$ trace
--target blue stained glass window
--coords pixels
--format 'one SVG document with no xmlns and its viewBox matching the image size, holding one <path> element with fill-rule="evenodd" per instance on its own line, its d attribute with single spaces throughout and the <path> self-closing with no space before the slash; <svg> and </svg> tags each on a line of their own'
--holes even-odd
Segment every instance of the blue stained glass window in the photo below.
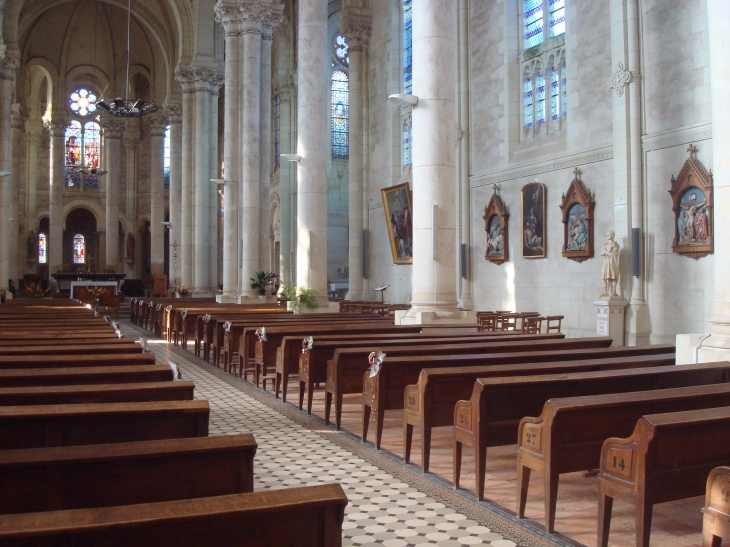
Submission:
<svg viewBox="0 0 730 547">
<path fill-rule="evenodd" d="M 170 176 L 171 154 L 171 146 L 170 125 L 168 125 L 165 132 L 163 144 L 163 167 L 164 187 L 169 189 L 170 185 Z"/>
<path fill-rule="evenodd" d="M 524 0 L 524 29 L 525 49 L 529 49 L 542 43 L 544 38 L 543 26 L 543 0 Z"/>
<path fill-rule="evenodd" d="M 69 107 L 74 113 L 80 116 L 86 116 L 95 112 L 97 107 L 96 106 L 97 98 L 93 93 L 85 89 L 81 88 L 70 94 L 69 99 Z"/>
<path fill-rule="evenodd" d="M 335 56 L 338 62 L 345 66 L 349 66 L 349 46 L 347 42 L 346 37 L 338 34 L 334 39 L 333 48 Z"/>
<path fill-rule="evenodd" d="M 531 127 L 533 124 L 533 83 L 528 73 L 527 75 L 526 73 L 524 83 L 524 127 Z"/>
<path fill-rule="evenodd" d="M 565 59 L 563 62 L 561 69 L 561 79 L 562 81 L 561 85 L 561 89 L 562 101 L 561 99 L 562 107 L 562 115 L 567 118 L 567 70 L 565 64 Z"/>
<path fill-rule="evenodd" d="M 80 122 L 74 120 L 67 126 L 65 134 L 65 143 L 66 148 L 65 155 L 65 163 L 66 167 L 65 172 L 66 186 L 73 187 L 77 187 L 81 185 L 80 173 L 78 171 L 82 165 L 81 160 L 82 130 Z"/>
<path fill-rule="evenodd" d="M 539 72 L 536 78 L 537 97 L 536 112 L 537 123 L 541 124 L 545 122 L 546 113 L 545 112 L 545 80 L 544 76 Z"/>
<path fill-rule="evenodd" d="M 560 116 L 560 104 L 559 81 L 559 77 L 558 72 L 554 66 L 553 66 L 551 70 L 551 116 L 553 120 L 557 120 Z"/>
<path fill-rule="evenodd" d="M 333 73 L 331 79 L 331 112 L 332 134 L 332 155 L 333 159 L 348 159 L 349 155 L 349 80 L 347 75 L 344 71 L 338 70 Z"/>
<path fill-rule="evenodd" d="M 404 93 L 412 94 L 412 40 L 413 36 L 412 31 L 412 0 L 403 1 L 404 12 L 403 57 L 403 67 L 404 89 Z"/>
<path fill-rule="evenodd" d="M 403 166 L 407 166 L 411 165 L 411 160 L 410 137 L 410 130 L 408 120 L 403 121 L 402 135 L 403 133 Z"/>
<path fill-rule="evenodd" d="M 274 110 L 274 117 L 275 139 L 275 165 L 278 169 L 280 166 L 280 155 L 281 151 L 280 146 L 281 141 L 280 136 L 280 98 L 278 95 L 275 97 Z"/>
<path fill-rule="evenodd" d="M 100 163 L 101 127 L 95 122 L 87 122 L 84 127 L 83 144 L 84 155 L 83 162 L 84 169 L 99 169 Z M 84 177 L 84 182 L 87 187 L 99 188 L 99 177 L 91 175 Z"/>
<path fill-rule="evenodd" d="M 565 34 L 566 17 L 565 19 L 565 0 L 550 0 L 550 37 L 556 37 Z"/>
<path fill-rule="evenodd" d="M 84 235 L 78 234 L 73 237 L 73 262 L 76 264 L 85 264 L 85 240 Z"/>
<path fill-rule="evenodd" d="M 47 242 L 46 235 L 41 232 L 38 236 L 38 263 L 43 264 L 47 263 Z"/>
</svg>

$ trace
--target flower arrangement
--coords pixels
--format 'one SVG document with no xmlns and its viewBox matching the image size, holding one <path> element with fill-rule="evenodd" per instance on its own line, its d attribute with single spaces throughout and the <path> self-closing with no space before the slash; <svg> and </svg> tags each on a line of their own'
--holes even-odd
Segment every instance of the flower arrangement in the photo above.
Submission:
<svg viewBox="0 0 730 547">
<path fill-rule="evenodd" d="M 25 294 L 26 298 L 43 298 L 49 293 L 50 287 L 43 290 L 41 283 L 30 282 L 25 288 Z"/>
<path fill-rule="evenodd" d="M 142 277 L 142 282 L 146 297 L 150 297 L 154 286 L 154 278 L 152 277 L 144 277 L 143 279 Z"/>
<path fill-rule="evenodd" d="M 294 297 L 290 299 L 288 306 L 290 309 L 296 313 L 300 313 L 302 304 L 307 309 L 311 311 L 317 307 L 316 298 L 318 294 L 315 290 L 303 287 L 297 287 L 293 289 L 294 293 Z M 291 288 L 287 287 L 287 293 L 291 294 L 292 290 Z"/>
<path fill-rule="evenodd" d="M 91 296 L 99 303 L 101 303 L 105 294 L 106 290 L 95 285 L 91 287 L 90 292 Z"/>
<path fill-rule="evenodd" d="M 181 285 L 177 287 L 176 286 L 176 291 L 180 296 L 181 297 L 186 297 L 190 295 L 190 290 L 186 287 Z"/>
</svg>

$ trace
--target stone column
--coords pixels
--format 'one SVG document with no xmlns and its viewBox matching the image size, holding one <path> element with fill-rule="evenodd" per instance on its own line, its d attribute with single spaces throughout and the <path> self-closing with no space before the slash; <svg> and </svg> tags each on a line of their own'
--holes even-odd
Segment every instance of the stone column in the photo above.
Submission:
<svg viewBox="0 0 730 547">
<path fill-rule="evenodd" d="M 297 228 L 297 285 L 311 288 L 319 294 L 319 298 L 324 304 L 327 294 L 327 216 L 324 212 L 327 201 L 327 166 L 329 150 L 329 126 L 327 85 L 329 70 L 328 36 L 327 32 L 328 0 L 311 0 L 299 3 L 298 71 L 297 154 L 303 158 L 298 163 Z"/>
<path fill-rule="evenodd" d="M 271 199 L 270 195 L 271 183 L 271 125 L 272 79 L 271 57 L 273 32 L 279 21 L 266 20 L 262 28 L 261 55 L 260 95 L 261 99 L 260 118 L 260 147 L 259 160 L 260 182 L 260 203 L 259 236 L 260 262 L 262 269 L 278 273 L 278 265 L 270 262 L 271 249 L 273 245 L 271 238 Z"/>
<path fill-rule="evenodd" d="M 106 175 L 106 243 L 105 262 L 107 267 L 114 267 L 117 272 L 121 261 L 119 255 L 119 218 L 120 158 L 121 139 L 125 124 L 124 120 L 116 118 L 104 118 L 103 122 L 106 163 L 105 169 L 109 172 Z"/>
<path fill-rule="evenodd" d="M 54 113 L 51 120 L 46 121 L 44 125 L 50 134 L 50 174 L 49 179 L 50 183 L 49 196 L 49 229 L 47 245 L 48 249 L 48 257 L 49 275 L 52 275 L 57 267 L 62 265 L 63 261 L 62 247 L 63 243 L 63 192 L 65 184 L 65 132 L 68 122 L 61 113 Z"/>
<path fill-rule="evenodd" d="M 126 184 L 127 188 L 126 203 L 127 229 L 127 239 L 128 241 L 130 234 L 134 239 L 134 243 L 128 251 L 135 251 L 130 255 L 127 254 L 127 241 L 125 243 L 125 254 L 124 261 L 126 265 L 126 273 L 128 277 L 133 278 L 141 277 L 142 272 L 139 272 L 139 263 L 137 256 L 141 247 L 138 231 L 137 206 L 137 148 L 140 137 L 139 132 L 127 129 L 124 134 L 124 141 L 126 157 Z"/>
<path fill-rule="evenodd" d="M 150 225 L 151 243 L 150 247 L 151 257 L 151 272 L 153 276 L 164 276 L 164 232 L 165 228 L 163 224 L 165 207 L 164 198 L 164 164 L 163 145 L 168 120 L 163 115 L 153 115 L 145 118 L 145 122 L 149 140 L 150 154 L 150 191 L 151 195 L 150 210 Z"/>
<path fill-rule="evenodd" d="M 349 137 L 350 141 L 349 166 L 349 287 L 346 300 L 364 300 L 363 273 L 363 154 L 362 62 L 363 50 L 367 48 L 370 34 L 371 16 L 370 11 L 347 6 L 343 11 L 340 22 L 342 34 L 346 36 L 349 46 L 349 91 L 350 107 L 349 120 L 350 126 Z"/>
<path fill-rule="evenodd" d="M 238 294 L 238 214 L 237 193 L 234 188 L 239 182 L 240 146 L 240 59 L 242 46 L 243 16 L 239 9 L 240 0 L 218 0 L 215 6 L 216 18 L 224 25 L 225 53 L 224 148 L 224 172 L 227 183 L 224 192 L 223 290 L 221 302 L 233 302 Z"/>
<path fill-rule="evenodd" d="M 182 129 L 181 180 L 181 221 L 180 242 L 181 268 L 181 284 L 188 288 L 193 288 L 193 211 L 194 149 L 195 145 L 194 138 L 194 77 L 191 68 L 179 67 L 176 72 L 176 77 L 181 84 L 183 93 L 182 114 Z"/>
<path fill-rule="evenodd" d="M 456 289 L 455 176 L 456 157 L 454 144 L 456 76 L 456 0 L 419 0 L 413 4 L 413 93 L 420 101 L 413 109 L 413 133 L 419 136 L 417 145 L 413 151 L 413 281 L 412 308 L 407 315 L 411 320 L 421 321 L 428 320 L 422 312 L 433 313 L 432 317 L 455 317 L 457 301 Z"/>
<path fill-rule="evenodd" d="M 21 162 L 23 154 L 25 131 L 25 121 L 28 116 L 28 108 L 18 103 L 12 105 L 11 134 L 11 175 L 9 176 L 11 188 L 8 205 L 8 213 L 9 217 L 8 228 L 9 243 L 8 248 L 9 263 L 8 278 L 13 279 L 16 287 L 18 287 L 19 278 L 24 274 L 25 266 L 21 258 L 21 246 L 19 229 L 20 217 Z"/>
<path fill-rule="evenodd" d="M 296 194 L 296 187 L 293 181 L 293 163 L 281 160 L 279 170 L 279 178 L 281 217 L 280 252 L 278 271 L 281 283 L 291 286 L 296 282 L 292 277 L 292 263 L 291 258 L 293 238 L 291 234 L 295 209 L 292 202 L 292 193 Z M 275 94 L 279 96 L 280 102 L 280 153 L 292 153 L 293 149 L 291 145 L 292 115 L 292 97 L 294 89 L 292 85 L 284 84 L 277 87 Z"/>
<path fill-rule="evenodd" d="M 241 8 L 244 15 L 243 30 L 243 55 L 242 88 L 242 123 L 241 128 L 242 148 L 242 167 L 240 191 L 240 215 L 242 250 L 240 278 L 240 291 L 242 296 L 248 298 L 257 298 L 257 291 L 250 288 L 249 278 L 254 277 L 255 272 L 261 270 L 260 251 L 260 126 L 261 92 L 260 88 L 261 66 L 261 50 L 262 16 L 266 8 L 261 4 L 246 1 Z"/>
<path fill-rule="evenodd" d="M 29 122 L 26 128 L 27 133 L 26 135 L 28 155 L 27 160 L 27 168 L 28 190 L 26 196 L 26 220 L 24 237 L 27 238 L 32 232 L 37 238 L 38 232 L 38 226 L 36 222 L 37 206 L 38 157 L 39 146 L 41 138 L 41 135 L 37 127 L 33 122 Z M 27 256 L 27 265 L 29 273 L 36 273 L 37 256 Z"/>
<path fill-rule="evenodd" d="M 209 146 L 209 175 L 206 180 L 209 197 L 209 227 L 208 225 L 210 257 L 208 265 L 209 270 L 208 274 L 210 286 L 213 294 L 217 294 L 219 273 L 218 274 L 219 250 L 218 239 L 219 217 L 219 198 L 217 185 L 210 180 L 220 178 L 220 171 L 218 151 L 218 136 L 219 90 L 223 82 L 224 75 L 218 74 L 211 82 L 209 99 L 210 103 Z"/>
<path fill-rule="evenodd" d="M 18 66 L 18 60 L 14 58 L 5 58 L 0 61 L 0 171 L 11 172 L 11 107 L 13 92 L 13 82 L 15 71 Z M 9 262 L 15 258 L 10 256 L 11 225 L 11 210 L 16 193 L 14 187 L 15 175 L 0 177 L 0 290 L 7 290 L 10 269 Z M 15 215 L 17 223 L 17 200 L 15 200 Z"/>
<path fill-rule="evenodd" d="M 170 286 L 175 287 L 180 285 L 180 240 L 182 216 L 181 212 L 182 176 L 181 170 L 182 164 L 182 104 L 172 103 L 168 100 L 165 104 L 164 109 L 170 125 L 170 172 L 169 203 L 169 217 L 170 223 L 169 236 Z"/>
</svg>

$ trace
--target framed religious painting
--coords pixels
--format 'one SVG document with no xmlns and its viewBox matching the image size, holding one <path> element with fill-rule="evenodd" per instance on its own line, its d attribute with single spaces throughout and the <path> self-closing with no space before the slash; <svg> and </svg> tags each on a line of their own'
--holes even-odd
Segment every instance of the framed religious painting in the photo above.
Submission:
<svg viewBox="0 0 730 547">
<path fill-rule="evenodd" d="M 672 175 L 670 194 L 673 202 L 674 220 L 674 237 L 672 247 L 673 252 L 697 259 L 714 253 L 713 204 L 713 176 L 711 172 L 707 172 L 695 157 L 696 148 L 691 143 L 688 148 L 689 156 L 676 179 Z"/>
<path fill-rule="evenodd" d="M 410 189 L 407 182 L 387 188 L 381 190 L 388 233 L 394 264 L 412 264 L 413 258 L 413 245 L 412 202 Z"/>
<path fill-rule="evenodd" d="M 533 182 L 524 186 L 521 191 L 521 201 L 522 223 L 521 227 L 522 235 L 521 242 L 523 258 L 544 258 L 546 254 L 546 188 L 544 184 L 537 182 Z"/>
<path fill-rule="evenodd" d="M 489 203 L 485 208 L 484 219 L 487 236 L 487 246 L 485 255 L 485 259 L 496 264 L 500 264 L 509 260 L 508 233 L 508 225 L 509 215 L 503 202 L 497 193 L 497 186 L 495 183 L 494 188 L 494 192 Z"/>
<path fill-rule="evenodd" d="M 579 171 L 576 167 L 573 172 L 574 177 L 568 189 L 567 193 L 563 194 L 560 207 L 562 214 L 562 221 L 564 225 L 564 241 L 562 249 L 562 256 L 575 261 L 581 262 L 594 256 L 594 237 L 593 218 L 595 202 L 590 192 L 579 178 Z"/>
</svg>

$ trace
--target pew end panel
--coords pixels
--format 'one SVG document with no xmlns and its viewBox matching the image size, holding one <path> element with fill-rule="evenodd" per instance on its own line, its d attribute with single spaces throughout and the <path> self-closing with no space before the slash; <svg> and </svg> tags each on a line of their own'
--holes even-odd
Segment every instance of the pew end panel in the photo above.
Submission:
<svg viewBox="0 0 730 547">
<path fill-rule="evenodd" d="M 704 515 L 703 520 L 702 547 L 720 547 L 723 541 L 730 541 L 730 467 L 718 467 L 711 472 L 707 480 Z"/>
<path fill-rule="evenodd" d="M 478 449 L 478 428 L 475 427 L 479 417 L 478 410 L 478 406 L 479 392 L 481 391 L 479 383 L 475 382 L 471 398 L 468 400 L 462 400 L 457 402 L 454 409 L 453 454 L 453 480 L 455 489 L 459 488 L 463 446 L 465 445 L 474 449 L 475 453 L 475 458 L 479 458 L 481 453 Z M 477 488 L 477 494 L 480 490 L 480 478 L 478 474 L 476 478 Z M 481 489 L 483 490 L 483 476 Z"/>
</svg>

